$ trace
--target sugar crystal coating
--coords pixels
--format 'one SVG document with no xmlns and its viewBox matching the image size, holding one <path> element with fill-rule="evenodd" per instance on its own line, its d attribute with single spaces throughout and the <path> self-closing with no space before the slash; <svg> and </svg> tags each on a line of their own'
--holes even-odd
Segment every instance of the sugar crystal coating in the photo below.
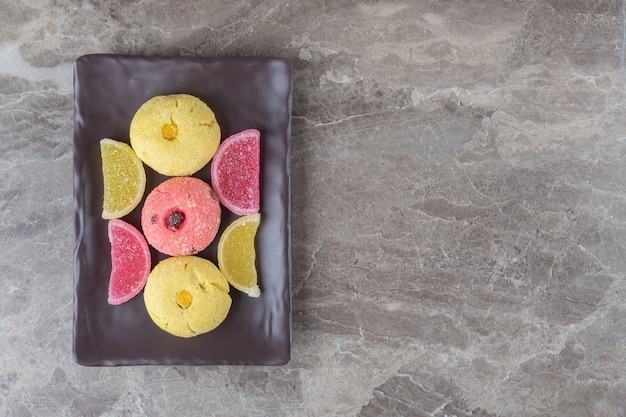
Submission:
<svg viewBox="0 0 626 417">
<path fill-rule="evenodd" d="M 220 202 L 233 213 L 240 215 L 248 215 L 256 213 L 260 210 L 260 132 L 255 129 L 248 129 L 227 138 L 220 146 L 214 157 L 211 167 L 211 181 Z"/>
<path fill-rule="evenodd" d="M 108 298 L 109 304 L 117 305 L 129 300 L 139 293 L 147 281 L 151 265 L 151 258 L 147 242 L 141 233 L 133 225 L 118 219 L 113 219 L 108 222 L 108 234 L 111 245 L 111 256 L 112 268 L 110 276 Z"/>
<path fill-rule="evenodd" d="M 142 228 L 148 242 L 156 249 L 161 252 L 172 256 L 193 255 L 205 249 L 214 239 L 218 231 L 221 220 L 221 209 L 210 186 L 200 179 L 193 177 L 176 177 L 167 180 L 157 186 L 146 198 L 142 211 Z"/>
</svg>

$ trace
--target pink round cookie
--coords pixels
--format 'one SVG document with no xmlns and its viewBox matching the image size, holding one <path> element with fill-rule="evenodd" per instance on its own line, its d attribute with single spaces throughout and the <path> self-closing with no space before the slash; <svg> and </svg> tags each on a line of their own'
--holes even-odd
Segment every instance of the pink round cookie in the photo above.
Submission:
<svg viewBox="0 0 626 417">
<path fill-rule="evenodd" d="M 146 198 L 142 211 L 141 221 L 143 232 L 148 242 L 152 246 L 159 251 L 170 256 L 180 256 L 193 255 L 206 248 L 214 239 L 219 229 L 221 218 L 221 210 L 220 205 L 212 189 L 206 182 L 194 177 L 175 177 L 167 180 L 156 187 Z"/>
</svg>

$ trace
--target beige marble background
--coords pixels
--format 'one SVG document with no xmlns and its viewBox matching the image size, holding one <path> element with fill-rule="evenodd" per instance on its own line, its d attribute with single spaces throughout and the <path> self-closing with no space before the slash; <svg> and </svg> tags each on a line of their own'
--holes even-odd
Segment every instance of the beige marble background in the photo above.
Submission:
<svg viewBox="0 0 626 417">
<path fill-rule="evenodd" d="M 0 0 L 0 385 L 0 416 L 457 416 L 626 416 L 626 305 L 626 150 L 623 0 L 313 1 L 30 1 Z M 282 367 L 158 367 L 86 368 L 74 364 L 71 357 L 73 220 L 72 215 L 72 64 L 81 54 L 98 53 L 223 56 L 266 55 L 290 58 L 295 70 L 292 147 L 293 251 L 293 359 Z"/>
</svg>

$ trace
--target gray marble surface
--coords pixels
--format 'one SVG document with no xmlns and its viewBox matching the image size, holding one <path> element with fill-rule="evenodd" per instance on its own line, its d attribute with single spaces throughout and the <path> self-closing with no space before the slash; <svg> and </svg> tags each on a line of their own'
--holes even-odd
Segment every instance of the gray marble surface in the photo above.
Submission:
<svg viewBox="0 0 626 417">
<path fill-rule="evenodd" d="M 621 0 L 295 1 L 32 1 L 0 1 L 0 235 L 0 416 L 435 416 L 624 416 L 626 412 L 626 305 L 626 127 L 625 120 L 624 5 Z M 73 126 L 72 64 L 80 55 L 99 52 L 193 56 L 278 56 L 292 60 L 295 71 L 292 144 L 293 274 L 293 349 L 291 361 L 283 367 L 185 367 L 173 366 L 89 368 L 76 365 L 71 357 L 73 276 L 72 138 Z"/>
</svg>

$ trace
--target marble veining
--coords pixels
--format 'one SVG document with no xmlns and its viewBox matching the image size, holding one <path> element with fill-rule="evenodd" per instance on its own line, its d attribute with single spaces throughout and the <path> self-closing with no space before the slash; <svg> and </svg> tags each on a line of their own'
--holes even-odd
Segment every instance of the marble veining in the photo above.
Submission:
<svg viewBox="0 0 626 417">
<path fill-rule="evenodd" d="M 245 415 L 292 416 L 491 416 L 626 416 L 625 350 L 626 320 L 626 150 L 624 46 L 626 42 L 624 1 L 509 0 L 296 2 L 290 1 L 179 2 L 163 1 L 5 1 L 0 8 L 0 116 L 4 129 L 0 157 L 0 416 L 222 416 Z M 293 353 L 288 365 L 277 367 L 183 367 L 173 366 L 90 368 L 75 365 L 71 359 L 73 216 L 72 189 L 72 66 L 75 59 L 90 52 L 182 56 L 277 56 L 291 60 L 294 67 L 292 150 Z"/>
</svg>

